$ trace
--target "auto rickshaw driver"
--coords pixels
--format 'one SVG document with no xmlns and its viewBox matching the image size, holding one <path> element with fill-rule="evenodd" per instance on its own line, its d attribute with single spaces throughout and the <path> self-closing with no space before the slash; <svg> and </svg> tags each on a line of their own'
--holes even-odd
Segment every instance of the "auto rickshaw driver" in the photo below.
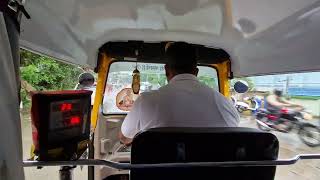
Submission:
<svg viewBox="0 0 320 180">
<path fill-rule="evenodd" d="M 121 142 L 127 145 L 131 143 L 134 136 L 139 132 L 150 128 L 161 127 L 234 127 L 238 126 L 239 120 L 239 115 L 229 100 L 217 91 L 201 83 L 196 77 L 198 72 L 195 48 L 190 44 L 182 42 L 177 42 L 172 44 L 167 48 L 166 53 L 168 60 L 165 66 L 166 76 L 169 83 L 158 90 L 144 93 L 136 100 L 131 111 L 128 114 L 123 122 L 119 136 Z"/>
</svg>

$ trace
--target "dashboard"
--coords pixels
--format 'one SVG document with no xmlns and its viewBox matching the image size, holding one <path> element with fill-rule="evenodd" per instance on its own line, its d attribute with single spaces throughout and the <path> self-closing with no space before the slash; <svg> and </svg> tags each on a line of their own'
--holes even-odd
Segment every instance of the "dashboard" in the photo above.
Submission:
<svg viewBox="0 0 320 180">
<path fill-rule="evenodd" d="M 107 157 L 106 160 L 122 163 L 130 163 L 131 151 L 131 146 L 127 146 L 118 142 L 117 142 L 114 146 L 112 151 L 109 152 Z M 129 171 L 127 170 L 119 170 L 107 167 L 102 167 L 100 170 L 100 172 L 102 179 L 112 179 L 112 177 L 124 177 L 122 178 L 117 178 L 120 179 L 128 179 Z"/>
<path fill-rule="evenodd" d="M 123 146 L 120 146 L 118 150 L 117 151 L 117 152 L 122 153 L 130 153 L 131 151 L 131 146 L 121 145 Z"/>
<path fill-rule="evenodd" d="M 118 135 L 119 134 L 121 125 L 123 120 L 118 119 L 120 120 L 117 121 L 108 119 L 104 125 L 105 128 L 103 128 L 99 129 L 103 131 L 104 132 L 100 134 L 103 136 L 101 141 L 101 147 L 100 149 L 103 155 L 102 159 L 104 159 L 117 162 L 130 162 L 131 152 L 131 146 L 127 146 L 121 143 L 120 143 Z"/>
<path fill-rule="evenodd" d="M 98 133 L 94 135 L 98 140 L 98 144 L 95 145 L 99 152 L 99 156 L 94 156 L 97 158 L 115 162 L 124 163 L 130 163 L 131 155 L 131 146 L 127 146 L 120 143 L 118 135 L 120 131 L 123 120 L 125 117 L 124 113 L 120 115 L 116 115 L 100 116 L 99 118 Z M 110 177 L 121 175 L 125 175 L 126 178 L 130 171 L 124 170 L 119 170 L 107 167 L 99 168 L 101 179 L 110 179 L 106 177 Z"/>
</svg>

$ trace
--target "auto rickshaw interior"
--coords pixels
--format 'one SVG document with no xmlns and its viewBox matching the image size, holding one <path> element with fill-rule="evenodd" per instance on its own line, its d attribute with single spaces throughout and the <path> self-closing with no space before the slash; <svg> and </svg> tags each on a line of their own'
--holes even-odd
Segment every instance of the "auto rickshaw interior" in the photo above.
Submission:
<svg viewBox="0 0 320 180">
<path fill-rule="evenodd" d="M 130 148 L 119 143 L 118 134 L 121 124 L 138 94 L 137 87 L 142 92 L 153 90 L 165 85 L 162 67 L 166 61 L 165 50 L 170 41 L 183 41 L 194 44 L 200 69 L 210 77 L 197 78 L 208 82 L 225 96 L 229 98 L 229 81 L 234 75 L 244 77 L 285 73 L 316 71 L 320 69 L 318 45 L 320 24 L 319 17 L 320 1 L 316 0 L 303 1 L 293 0 L 270 1 L 190 0 L 181 2 L 165 0 L 139 1 L 107 1 L 95 0 L 89 1 L 77 0 L 65 2 L 56 1 L 2 0 L 0 4 L 0 59 L 2 70 L 1 92 L 5 100 L 1 107 L 2 117 L 0 165 L 0 179 L 24 179 L 23 168 L 32 167 L 32 171 L 38 171 L 35 167 L 54 166 L 61 166 L 60 179 L 72 179 L 69 172 L 76 166 L 90 166 L 87 179 L 194 179 L 198 178 L 223 179 L 274 179 L 276 165 L 294 165 L 298 160 L 309 159 L 320 159 L 320 154 L 302 154 L 293 157 L 288 153 L 290 159 L 278 159 L 279 144 L 277 138 L 271 133 L 249 128 L 192 128 L 164 127 L 147 130 L 136 135 Z M 32 121 L 38 124 L 38 133 L 31 132 L 37 159 L 22 161 L 22 143 L 29 145 L 29 137 L 22 133 L 19 115 L 19 91 L 20 87 L 19 70 L 19 48 L 23 48 L 64 62 L 81 66 L 94 69 L 98 76 L 93 88 L 94 97 L 87 90 L 81 91 L 38 92 L 32 101 L 32 106 L 39 108 L 32 112 Z M 291 169 L 283 177 L 295 179 L 313 178 L 317 179 L 319 172 L 313 170 L 318 168 L 318 164 L 302 164 L 296 172 Z M 286 150 L 299 149 L 299 153 L 308 153 L 316 151 L 305 151 L 297 144 L 289 139 L 285 139 L 291 144 L 281 147 Z M 299 89 L 317 81 L 312 80 L 298 85 Z M 39 173 L 30 174 L 31 179 L 38 178 Z M 311 130 L 301 133 L 309 138 Z M 285 87 L 289 87 L 289 76 L 287 76 Z M 305 176 L 311 168 L 314 174 Z M 247 87 L 243 87 L 243 92 L 247 92 Z M 313 127 L 320 131 L 319 125 Z M 26 16 L 29 21 L 23 18 L 22 14 Z M 35 74 L 43 73 L 41 69 Z M 154 77 L 162 80 L 157 82 Z M 23 119 L 29 121 L 29 116 Z M 50 174 L 45 177 L 53 178 Z"/>
<path fill-rule="evenodd" d="M 129 41 L 127 42 L 109 42 L 102 46 L 99 50 L 99 55 L 96 69 L 94 70 L 101 75 L 99 79 L 103 86 L 104 87 L 100 86 L 100 88 L 105 88 L 105 84 L 104 84 L 107 80 L 112 81 L 112 65 L 115 61 L 120 64 L 123 63 L 123 64 L 131 62 L 131 69 L 129 68 L 121 71 L 127 71 L 127 78 L 130 78 L 134 69 L 142 70 L 138 68 L 138 63 L 145 63 L 148 65 L 154 64 L 159 66 L 156 69 L 162 66 L 162 73 L 163 71 L 163 66 L 166 62 L 165 49 L 171 42 L 148 43 L 137 41 Z M 195 49 L 198 62 L 200 68 L 210 67 L 215 69 L 211 69 L 215 72 L 216 76 L 211 78 L 217 78 L 217 86 L 220 92 L 226 96 L 228 96 L 229 92 L 228 83 L 228 78 L 232 78 L 231 66 L 230 57 L 227 52 L 222 49 L 202 46 L 203 45 L 193 45 Z M 94 113 L 98 113 L 96 111 L 99 104 L 94 109 Z M 134 63 L 137 63 L 136 69 L 134 67 Z M 96 88 L 101 91 L 99 87 Z M 186 61 L 189 59 L 185 59 Z M 201 68 L 200 71 L 201 74 Z"/>
<path fill-rule="evenodd" d="M 166 80 L 163 67 L 166 62 L 165 49 L 171 42 L 158 42 L 148 43 L 137 41 L 130 41 L 126 42 L 108 42 L 99 49 L 99 57 L 96 71 L 100 76 L 97 85 L 95 103 L 93 109 L 92 127 L 96 127 L 97 123 L 100 127 L 96 130 L 100 140 L 98 144 L 103 146 L 99 149 L 108 155 L 108 149 L 112 149 L 114 143 L 118 141 L 118 132 L 120 129 L 121 123 L 129 109 L 121 108 L 118 101 L 122 100 L 118 96 L 124 96 L 131 87 L 133 71 L 137 68 L 141 73 L 140 93 L 145 91 L 158 89 L 163 83 L 156 87 L 148 88 L 148 81 L 148 75 L 155 75 Z M 222 49 L 207 47 L 200 45 L 193 45 L 197 54 L 199 73 L 198 77 L 202 75 L 210 78 L 211 86 L 226 96 L 229 94 L 229 88 L 228 79 L 232 76 L 230 58 L 227 52 Z M 102 109 L 99 119 L 94 115 L 100 113 L 99 109 Z M 131 93 L 134 99 L 138 98 L 136 94 Z M 147 75 L 144 79 L 143 75 Z M 145 70 L 149 67 L 150 70 Z"/>
<path fill-rule="evenodd" d="M 262 133 L 256 130 L 237 128 L 210 129 L 196 128 L 160 128 L 144 132 L 136 136 L 133 141 L 132 149 L 120 143 L 118 137 L 121 125 L 129 109 L 119 109 L 117 96 L 120 94 L 122 89 L 126 90 L 131 88 L 132 72 L 141 64 L 164 66 L 166 61 L 165 50 L 168 42 L 149 43 L 134 41 L 126 42 L 110 42 L 106 44 L 99 49 L 99 56 L 96 71 L 99 77 L 97 85 L 95 101 L 92 113 L 92 126 L 95 127 L 94 143 L 95 149 L 94 158 L 123 163 L 141 164 L 160 163 L 189 162 L 228 161 L 263 160 L 273 160 L 277 159 L 278 151 L 278 142 L 275 136 L 267 133 Z M 190 179 L 196 177 L 208 177 L 208 175 L 225 179 L 233 179 L 236 177 L 247 177 L 247 179 L 273 179 L 275 172 L 275 166 L 270 167 L 236 168 L 223 170 L 220 168 L 213 168 L 207 167 L 203 169 L 199 168 L 191 169 L 186 174 L 186 169 L 173 168 L 173 170 L 169 169 L 152 170 L 132 170 L 130 174 L 131 179 L 155 179 L 171 178 L 180 179 Z M 229 85 L 228 80 L 232 77 L 230 57 L 227 52 L 222 49 L 207 47 L 199 45 L 193 45 L 196 51 L 200 71 L 201 73 L 201 67 L 208 68 L 215 72 L 219 91 L 227 97 L 229 94 Z M 99 179 L 113 179 L 129 178 L 129 174 L 128 170 L 117 170 L 107 167 L 95 167 L 95 177 Z M 120 74 L 113 66 L 121 67 L 121 64 L 130 64 L 121 70 L 130 72 L 123 75 L 130 79 L 130 83 L 116 88 L 111 83 L 111 76 L 118 80 L 121 76 L 112 76 L 112 72 Z M 210 148 L 201 149 L 201 144 L 208 143 Z M 256 144 L 258 137 L 265 140 L 262 144 Z M 226 173 L 231 170 L 237 173 L 234 174 Z M 107 93 L 110 89 L 117 93 Z M 266 153 L 255 153 L 261 151 Z"/>
</svg>

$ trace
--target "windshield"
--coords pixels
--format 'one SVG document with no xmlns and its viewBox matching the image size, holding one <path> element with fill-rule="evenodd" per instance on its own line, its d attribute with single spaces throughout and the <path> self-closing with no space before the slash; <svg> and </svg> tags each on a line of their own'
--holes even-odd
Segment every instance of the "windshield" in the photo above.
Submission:
<svg viewBox="0 0 320 180">
<path fill-rule="evenodd" d="M 165 75 L 164 64 L 147 63 L 125 62 L 115 62 L 111 64 L 109 71 L 105 90 L 103 104 L 103 114 L 118 114 L 127 113 L 131 108 L 122 108 L 121 105 L 126 103 L 127 107 L 132 105 L 135 100 L 139 95 L 135 95 L 131 92 L 132 74 L 133 70 L 137 67 L 140 72 L 140 93 L 147 92 L 152 90 L 156 90 L 163 86 L 167 84 L 167 80 Z M 217 71 L 214 68 L 205 66 L 199 66 L 198 79 L 203 83 L 210 87 L 218 90 L 219 88 Z"/>
</svg>

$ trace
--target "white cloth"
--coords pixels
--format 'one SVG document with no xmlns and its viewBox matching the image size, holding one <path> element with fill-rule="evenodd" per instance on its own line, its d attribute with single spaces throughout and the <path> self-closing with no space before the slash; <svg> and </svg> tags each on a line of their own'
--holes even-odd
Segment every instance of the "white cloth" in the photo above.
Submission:
<svg viewBox="0 0 320 180">
<path fill-rule="evenodd" d="M 181 74 L 176 76 L 170 81 L 168 85 L 162 87 L 158 90 L 140 94 L 142 95 L 135 101 L 132 109 L 125 118 L 121 128 L 123 135 L 128 138 L 132 138 L 140 131 L 156 127 L 237 127 L 240 119 L 238 114 L 230 101 L 217 91 L 199 82 L 195 75 L 187 74 Z"/>
<path fill-rule="evenodd" d="M 0 121 L 1 125 L 0 130 L 0 180 L 20 180 L 24 179 L 24 173 L 22 163 L 22 148 L 21 123 L 19 115 L 19 107 L 18 90 L 14 65 L 14 61 L 17 61 L 12 53 L 8 35 L 6 26 L 4 18 L 2 13 L 0 11 L 0 75 L 1 79 L 0 84 L 0 111 L 1 117 Z"/>
<path fill-rule="evenodd" d="M 96 85 L 89 86 L 85 86 L 83 87 L 78 83 L 74 89 L 76 90 L 78 89 L 92 91 L 91 98 L 91 104 L 93 107 L 94 103 L 96 90 Z"/>
</svg>

